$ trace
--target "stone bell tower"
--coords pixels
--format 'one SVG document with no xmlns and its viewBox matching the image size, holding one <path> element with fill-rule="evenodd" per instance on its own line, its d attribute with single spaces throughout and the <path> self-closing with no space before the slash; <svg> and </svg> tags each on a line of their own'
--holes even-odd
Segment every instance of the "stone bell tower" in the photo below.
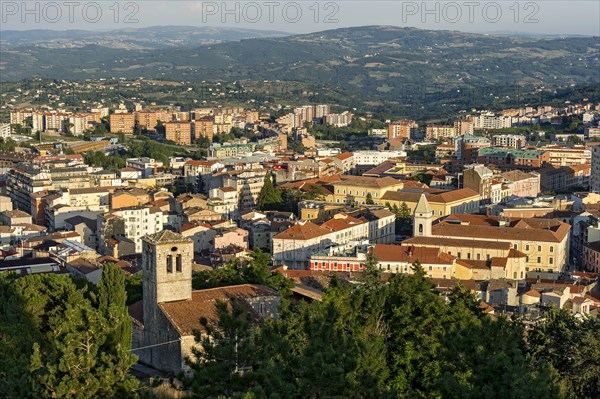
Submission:
<svg viewBox="0 0 600 399">
<path fill-rule="evenodd" d="M 420 198 L 416 206 L 413 217 L 413 236 L 416 237 L 422 236 L 424 237 L 428 237 L 432 235 L 433 211 L 424 193 L 422 193 Z"/>
<path fill-rule="evenodd" d="M 155 316 L 158 303 L 189 300 L 192 298 L 192 283 L 193 241 L 169 230 L 165 230 L 142 238 L 143 297 L 144 324 Z"/>
</svg>

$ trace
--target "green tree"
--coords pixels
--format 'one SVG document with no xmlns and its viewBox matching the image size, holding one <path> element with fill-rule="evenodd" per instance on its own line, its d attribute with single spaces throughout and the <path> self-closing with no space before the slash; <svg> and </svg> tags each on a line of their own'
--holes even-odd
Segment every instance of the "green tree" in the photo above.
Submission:
<svg viewBox="0 0 600 399">
<path fill-rule="evenodd" d="M 282 200 L 280 192 L 275 189 L 271 178 L 271 174 L 267 173 L 264 179 L 264 184 L 259 194 L 258 199 L 258 203 L 257 205 L 260 210 L 270 210 L 274 209 L 281 204 Z"/>
<path fill-rule="evenodd" d="M 466 399 L 487 398 L 560 398 L 560 390 L 552 380 L 552 376 L 549 368 L 541 368 L 536 371 L 532 370 L 525 354 L 524 336 L 523 327 L 502 317 L 496 321 L 486 317 L 478 320 L 472 320 L 458 329 L 454 329 L 444 336 L 440 376 L 436 385 L 443 398 L 462 398 Z"/>
<path fill-rule="evenodd" d="M 366 204 L 369 205 L 373 205 L 374 203 L 371 193 L 368 193 L 366 197 Z"/>
<path fill-rule="evenodd" d="M 364 264 L 363 263 L 362 279 L 361 279 L 365 286 L 371 289 L 379 288 L 382 274 L 378 264 L 378 260 L 375 254 L 374 247 L 373 248 L 369 248 Z"/>
<path fill-rule="evenodd" d="M 217 300 L 216 307 L 219 320 L 217 326 L 211 326 L 206 318 L 199 319 L 203 331 L 195 331 L 195 340 L 202 347 L 192 349 L 192 356 L 187 360 L 188 364 L 194 371 L 193 377 L 185 381 L 187 385 L 197 397 L 208 398 L 215 398 L 224 395 L 230 396 L 246 389 L 251 375 L 250 371 L 254 361 L 255 354 L 251 337 L 250 317 L 235 300 L 235 298 L 229 301 Z"/>
<path fill-rule="evenodd" d="M 128 348 L 122 350 L 123 357 L 115 356 L 115 349 L 107 342 L 114 342 L 114 337 L 118 336 L 122 323 L 113 324 L 115 320 L 113 315 L 126 313 L 123 301 L 121 309 L 112 303 L 109 318 L 106 311 L 99 309 L 100 297 L 109 297 L 88 291 L 88 285 L 77 286 L 69 276 L 49 274 L 36 274 L 13 280 L 0 277 L 1 290 L 7 296 L 7 305 L 1 307 L 0 332 L 6 335 L 5 322 L 17 322 L 20 338 L 6 336 L 6 342 L 16 344 L 22 354 L 10 361 L 25 378 L 10 378 L 6 391 L 13 394 L 21 390 L 29 393 L 11 397 L 43 397 L 66 398 L 126 397 L 133 393 L 137 381 L 128 374 L 129 364 L 122 359 L 131 359 Z M 0 373 L 5 373 L 5 369 L 1 368 Z M 15 384 L 23 384 L 18 389 Z"/>
<path fill-rule="evenodd" d="M 551 308 L 543 321 L 539 323 L 529 332 L 527 342 L 530 349 L 529 354 L 534 364 L 547 363 L 551 365 L 553 369 L 557 371 L 562 384 L 567 392 L 572 392 L 576 398 L 595 398 L 600 397 L 600 363 L 596 360 L 600 359 L 600 348 L 598 344 L 600 340 L 600 320 L 590 317 L 578 319 L 567 310 Z"/>
<path fill-rule="evenodd" d="M 107 263 L 103 268 L 102 277 L 98 285 L 98 308 L 102 315 L 112 328 L 111 332 L 107 334 L 105 343 L 101 349 L 103 353 L 111 356 L 115 366 L 115 370 L 121 374 L 117 377 L 124 382 L 122 388 L 126 391 L 135 388 L 135 380 L 127 374 L 129 369 L 137 360 L 135 356 L 131 355 L 132 339 L 132 323 L 127 308 L 127 296 L 125 276 L 124 272 L 118 267 L 111 263 Z"/>
</svg>

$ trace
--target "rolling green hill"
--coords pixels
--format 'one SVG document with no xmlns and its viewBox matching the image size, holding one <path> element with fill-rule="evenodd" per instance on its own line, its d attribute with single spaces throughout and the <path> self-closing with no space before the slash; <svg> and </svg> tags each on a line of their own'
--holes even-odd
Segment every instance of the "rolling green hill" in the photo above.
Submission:
<svg viewBox="0 0 600 399">
<path fill-rule="evenodd" d="M 165 47 L 158 49 L 123 49 L 93 44 L 75 48 L 49 48 L 37 46 L 22 46 L 3 50 L 0 64 L 1 80 L 12 81 L 37 76 L 55 79 L 79 80 L 106 77 L 142 77 L 168 80 L 198 82 L 205 80 L 260 82 L 264 80 L 302 83 L 309 90 L 318 92 L 322 100 L 341 99 L 346 104 L 364 105 L 375 108 L 384 104 L 388 107 L 411 105 L 473 104 L 476 98 L 487 104 L 487 98 L 499 100 L 535 94 L 537 90 L 565 91 L 574 86 L 594 86 L 600 84 L 600 42 L 598 37 L 532 38 L 481 35 L 449 31 L 437 31 L 381 26 L 366 26 L 284 37 L 260 38 L 198 46 Z"/>
</svg>

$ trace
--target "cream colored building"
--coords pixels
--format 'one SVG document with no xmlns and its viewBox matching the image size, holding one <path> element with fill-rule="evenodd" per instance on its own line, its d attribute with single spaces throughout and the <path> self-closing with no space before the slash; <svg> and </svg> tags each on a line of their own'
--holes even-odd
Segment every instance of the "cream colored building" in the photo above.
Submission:
<svg viewBox="0 0 600 399">
<path fill-rule="evenodd" d="M 378 178 L 374 177 L 354 176 L 343 175 L 341 180 L 330 184 L 333 186 L 333 202 L 345 204 L 366 204 L 369 193 L 374 203 L 379 199 L 388 191 L 397 191 L 404 187 L 403 183 L 393 178 L 389 177 Z"/>
<path fill-rule="evenodd" d="M 506 278 L 525 278 L 528 274 L 535 277 L 535 272 L 562 272 L 567 265 L 569 248 L 569 235 L 571 226 L 558 220 L 537 218 L 527 218 L 508 220 L 496 217 L 481 215 L 459 214 L 452 214 L 445 219 L 431 226 L 431 234 L 423 236 L 438 239 L 456 239 L 463 240 L 465 247 L 456 247 L 452 253 L 460 259 L 466 259 L 470 256 L 477 256 L 473 247 L 480 241 L 503 243 L 509 243 L 513 252 L 514 257 L 524 257 L 523 269 L 513 270 L 507 267 Z M 430 223 L 427 219 L 420 220 L 415 216 L 415 225 L 421 223 Z M 480 250 L 480 254 L 487 253 Z"/>
<path fill-rule="evenodd" d="M 412 214 L 414 211 L 420 198 L 423 193 L 427 198 L 429 205 L 433 211 L 434 215 L 434 220 L 455 213 L 475 213 L 479 211 L 480 205 L 480 195 L 471 189 L 467 188 L 453 190 L 435 194 L 431 194 L 427 192 L 416 189 L 412 189 L 396 191 L 389 191 L 384 194 L 383 197 L 375 201 L 376 204 L 402 207 L 403 202 L 407 205 Z"/>
</svg>

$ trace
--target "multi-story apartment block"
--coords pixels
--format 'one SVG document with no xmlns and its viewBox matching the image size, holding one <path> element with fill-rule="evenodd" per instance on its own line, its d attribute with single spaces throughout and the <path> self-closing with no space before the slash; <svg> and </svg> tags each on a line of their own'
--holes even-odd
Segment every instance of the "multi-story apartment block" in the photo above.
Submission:
<svg viewBox="0 0 600 399">
<path fill-rule="evenodd" d="M 65 125 L 67 121 L 68 123 L 69 118 L 69 114 L 64 113 L 52 112 L 47 112 L 43 114 L 44 116 L 44 124 L 45 130 L 61 132 L 65 131 Z"/>
<path fill-rule="evenodd" d="M 115 113 L 110 115 L 110 129 L 111 133 L 118 133 L 133 134 L 135 126 L 135 115 L 132 113 L 125 113 Z"/>
<path fill-rule="evenodd" d="M 76 136 L 81 136 L 89 129 L 93 129 L 95 125 L 101 123 L 101 115 L 98 113 L 79 113 L 70 115 L 68 119 L 69 124 L 69 132 Z"/>
<path fill-rule="evenodd" d="M 259 193 L 264 185 L 265 171 L 263 170 L 237 170 L 226 172 L 222 175 L 223 187 L 230 187 L 236 190 L 238 196 L 239 206 L 239 213 L 244 212 L 255 208 L 257 204 Z"/>
<path fill-rule="evenodd" d="M 414 138 L 418 133 L 418 124 L 415 122 L 417 121 L 404 119 L 399 121 L 393 122 L 388 125 L 388 139 L 401 138 Z"/>
<path fill-rule="evenodd" d="M 10 124 L 6 123 L 2 123 L 1 125 L 0 123 L 0 138 L 5 139 L 10 138 L 11 134 L 11 128 Z"/>
<path fill-rule="evenodd" d="M 549 165 L 536 171 L 541 175 L 541 189 L 545 191 L 562 192 L 573 189 L 587 190 L 590 184 L 590 177 L 591 165 L 587 164 L 582 164 L 578 165 L 557 167 Z"/>
<path fill-rule="evenodd" d="M 458 136 L 454 139 L 455 151 L 456 155 L 459 160 L 463 160 L 469 162 L 475 162 L 477 159 L 478 152 L 480 148 L 490 147 L 490 141 L 487 137 L 476 136 L 469 134 L 463 134 L 465 135 Z"/>
<path fill-rule="evenodd" d="M 207 193 L 210 188 L 211 174 L 216 171 L 224 167 L 224 164 L 213 161 L 202 161 L 190 160 L 185 163 L 183 168 L 185 181 L 187 185 L 194 185 L 197 192 Z M 199 183 L 199 176 L 203 187 L 198 187 Z"/>
<path fill-rule="evenodd" d="M 178 144 L 185 145 L 191 145 L 192 141 L 192 126 L 191 122 L 172 121 L 164 124 L 165 128 L 165 138 Z"/>
<path fill-rule="evenodd" d="M 201 137 L 205 137 L 211 142 L 213 141 L 214 131 L 214 116 L 205 116 L 200 118 L 195 121 L 195 140 Z"/>
<path fill-rule="evenodd" d="M 546 162 L 556 167 L 580 165 L 585 164 L 590 164 L 592 155 L 590 149 L 583 147 L 565 148 L 557 146 L 548 146 L 540 148 L 540 150 L 544 151 L 547 158 Z"/>
<path fill-rule="evenodd" d="M 600 143 L 591 147 L 592 156 L 591 169 L 591 174 L 590 187 L 591 191 L 596 193 L 600 193 Z"/>
<path fill-rule="evenodd" d="M 457 136 L 466 134 L 471 135 L 473 134 L 474 130 L 472 121 L 464 119 L 462 119 L 454 121 L 454 126 L 456 133 Z"/>
<path fill-rule="evenodd" d="M 324 116 L 323 119 L 324 123 L 337 127 L 342 127 L 347 126 L 351 123 L 353 118 L 353 114 L 348 111 L 345 111 L 340 114 L 329 114 Z"/>
<path fill-rule="evenodd" d="M 231 187 L 218 187 L 210 190 L 210 194 L 206 205 L 208 209 L 220 213 L 224 218 L 237 220 L 239 216 L 238 208 L 239 202 L 237 190 Z"/>
<path fill-rule="evenodd" d="M 331 246 L 331 231 L 310 222 L 299 221 L 296 225 L 274 236 L 272 240 L 272 252 L 275 266 L 284 265 L 292 269 L 305 269 L 308 265 L 309 259 L 312 254 L 326 249 Z"/>
<path fill-rule="evenodd" d="M 457 131 L 455 126 L 435 125 L 431 124 L 426 126 L 426 138 L 430 140 L 441 140 L 457 136 L 459 134 Z"/>
<path fill-rule="evenodd" d="M 41 165 L 28 162 L 19 164 L 14 168 L 9 171 L 7 181 L 7 190 L 9 195 L 17 208 L 26 211 L 31 211 L 32 201 L 31 195 L 38 192 L 48 190 L 57 190 L 63 188 L 86 188 L 91 186 L 91 177 L 88 172 L 88 167 L 79 163 L 58 160 L 54 161 L 48 161 Z"/>
<path fill-rule="evenodd" d="M 508 148 L 519 149 L 525 146 L 526 142 L 526 137 L 522 135 L 493 135 L 491 141 L 492 146 L 503 147 Z"/>
<path fill-rule="evenodd" d="M 134 113 L 135 119 L 137 120 L 139 127 L 148 131 L 155 131 L 155 129 L 158 124 L 158 120 L 159 120 L 157 111 L 146 110 L 142 111 L 137 111 Z M 167 121 L 162 121 L 165 122 Z"/>
<path fill-rule="evenodd" d="M 471 189 L 479 194 L 483 204 L 490 203 L 494 204 L 500 202 L 503 196 L 500 181 L 495 179 L 493 171 L 488 168 L 484 165 L 477 164 L 475 165 L 469 165 L 464 168 L 463 175 L 463 187 Z"/>
<path fill-rule="evenodd" d="M 126 159 L 126 166 L 140 171 L 142 172 L 142 177 L 146 178 L 156 174 L 158 168 L 163 167 L 163 163 L 152 158 L 146 157 L 139 158 L 130 158 Z"/>
<path fill-rule="evenodd" d="M 477 162 L 481 164 L 490 165 L 494 165 L 499 168 L 505 168 L 534 169 L 542 167 L 544 163 L 548 162 L 549 158 L 549 154 L 547 152 L 535 150 L 508 149 L 497 147 L 489 147 L 487 148 L 480 148 L 478 151 Z"/>
<path fill-rule="evenodd" d="M 138 206 L 136 207 L 123 208 L 99 215 L 98 214 L 97 221 L 98 225 L 97 229 L 99 249 L 101 253 L 105 253 L 106 245 L 106 241 L 122 234 L 126 238 L 132 241 L 135 245 L 135 251 L 141 254 L 142 246 L 142 242 L 141 238 L 147 235 L 157 233 L 164 230 L 163 216 L 163 212 L 146 206 Z M 119 229 L 115 229 L 111 222 L 115 225 L 123 225 Z M 117 223 L 113 223 L 115 218 L 121 220 Z"/>
<path fill-rule="evenodd" d="M 61 230 L 65 228 L 65 221 L 70 218 L 75 216 L 79 216 L 95 220 L 98 214 L 109 211 L 110 207 L 110 195 L 116 189 L 113 187 L 91 187 L 87 188 L 75 188 L 58 190 L 48 194 L 44 198 L 45 203 L 44 212 L 45 223 L 50 231 Z"/>
<path fill-rule="evenodd" d="M 30 110 L 12 110 L 10 113 L 10 124 L 13 125 L 18 125 L 25 126 L 27 123 L 27 119 L 32 117 L 32 113 L 34 113 Z"/>
<path fill-rule="evenodd" d="M 353 152 L 354 162 L 356 166 L 374 166 L 379 165 L 384 162 L 391 158 L 405 158 L 407 155 L 406 151 L 374 151 L 366 150 L 364 151 L 357 151 Z"/>
<path fill-rule="evenodd" d="M 531 172 L 527 173 L 519 170 L 513 170 L 511 171 L 505 172 L 498 176 L 507 187 L 508 189 L 508 196 L 525 197 L 535 197 L 541 192 L 541 178 L 539 173 L 535 172 Z"/>
<path fill-rule="evenodd" d="M 471 119 L 474 129 L 497 129 L 508 128 L 512 127 L 512 118 L 509 116 L 497 116 L 492 113 L 484 113 L 477 116 L 472 116 Z"/>
<path fill-rule="evenodd" d="M 318 118 L 322 118 L 325 116 L 330 114 L 330 106 L 321 104 L 322 105 L 316 105 L 315 108 L 315 117 Z"/>
<path fill-rule="evenodd" d="M 215 143 L 210 146 L 208 154 L 210 158 L 222 158 L 244 156 L 251 154 L 256 148 L 256 143 L 249 143 L 239 142 L 237 143 L 229 143 L 221 144 Z"/>
</svg>

